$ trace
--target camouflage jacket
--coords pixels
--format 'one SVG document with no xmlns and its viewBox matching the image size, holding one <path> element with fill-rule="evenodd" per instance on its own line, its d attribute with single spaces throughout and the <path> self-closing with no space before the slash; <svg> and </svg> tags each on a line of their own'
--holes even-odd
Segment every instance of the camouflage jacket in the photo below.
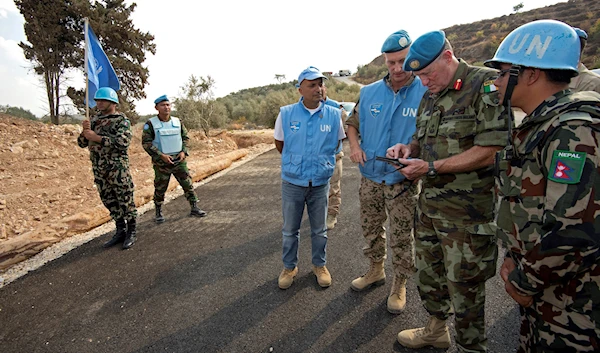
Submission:
<svg viewBox="0 0 600 353">
<path fill-rule="evenodd" d="M 83 148 L 88 147 L 93 170 L 96 176 L 114 169 L 128 169 L 129 165 L 128 150 L 132 137 L 130 122 L 127 117 L 122 114 L 118 113 L 113 115 L 95 116 L 90 119 L 91 129 L 97 134 L 102 137 L 102 141 L 98 143 L 87 140 L 81 133 L 78 139 L 78 145 Z"/>
<path fill-rule="evenodd" d="M 510 274 L 509 278 L 519 291 L 528 295 L 540 295 L 541 299 L 561 308 L 568 306 L 578 312 L 589 314 L 593 305 L 597 319 L 600 315 L 600 224 L 600 94 L 593 92 L 573 93 L 569 90 L 564 90 L 547 99 L 513 131 L 514 151 L 512 159 L 507 159 L 505 150 L 499 152 L 496 159 L 498 195 L 500 199 L 497 223 L 501 231 L 498 235 L 508 248 L 517 265 L 517 269 Z"/>
<path fill-rule="evenodd" d="M 417 128 L 412 140 L 418 140 L 420 148 L 420 158 L 426 161 L 433 161 L 450 157 L 464 152 L 476 145 L 481 146 L 505 146 L 508 139 L 508 130 L 507 117 L 499 100 L 493 81 L 497 75 L 497 70 L 471 66 L 460 60 L 459 66 L 450 86 L 437 94 L 431 94 L 428 90 L 421 101 L 417 115 Z M 423 178 L 423 188 L 419 198 L 419 209 L 431 218 L 446 219 L 457 222 L 485 223 L 493 220 L 493 190 L 494 182 L 492 165 L 472 172 L 449 174 L 440 174 L 434 178 Z"/>
<path fill-rule="evenodd" d="M 155 132 L 151 122 L 147 121 L 143 127 L 142 140 L 142 145 L 144 149 L 151 157 L 153 164 L 157 166 L 170 166 L 163 161 L 160 157 L 162 153 L 157 147 L 153 145 L 153 141 L 155 137 Z M 189 141 L 188 132 L 184 125 L 183 121 L 180 120 L 181 124 L 182 150 L 187 157 L 189 154 L 187 145 Z"/>
</svg>

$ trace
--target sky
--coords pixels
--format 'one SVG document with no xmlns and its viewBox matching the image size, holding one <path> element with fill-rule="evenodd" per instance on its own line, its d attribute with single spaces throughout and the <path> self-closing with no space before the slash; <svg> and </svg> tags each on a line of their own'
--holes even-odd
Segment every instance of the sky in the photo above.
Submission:
<svg viewBox="0 0 600 353">
<path fill-rule="evenodd" d="M 214 97 L 222 97 L 239 90 L 276 83 L 275 75 L 285 75 L 286 81 L 296 80 L 300 72 L 308 66 L 316 66 L 322 71 L 336 72 L 342 69 L 349 69 L 354 73 L 358 66 L 367 64 L 380 55 L 381 45 L 390 34 L 400 29 L 406 30 L 413 39 L 430 31 L 511 14 L 515 5 L 524 4 L 522 12 L 566 1 L 550 0 L 515 0 L 511 2 L 493 2 L 477 0 L 456 0 L 452 1 L 422 0 L 417 2 L 422 8 L 409 9 L 406 2 L 395 0 L 373 0 L 365 2 L 342 0 L 316 0 L 294 1 L 268 0 L 228 0 L 206 1 L 172 0 L 163 3 L 153 0 L 138 0 L 136 9 L 132 16 L 134 27 L 155 36 L 156 55 L 148 54 L 144 64 L 149 68 L 149 81 L 144 90 L 148 98 L 136 101 L 136 111 L 142 115 L 155 113 L 153 100 L 164 94 L 173 97 L 181 95 L 181 88 L 191 75 L 206 77 L 210 75 L 215 80 Z M 47 113 L 48 105 L 41 77 L 34 74 L 17 43 L 27 40 L 23 30 L 24 20 L 12 0 L 0 0 L 0 104 L 21 107 L 30 111 L 39 117 Z M 83 72 L 78 70 L 69 74 L 69 84 L 76 87 L 84 87 Z"/>
</svg>

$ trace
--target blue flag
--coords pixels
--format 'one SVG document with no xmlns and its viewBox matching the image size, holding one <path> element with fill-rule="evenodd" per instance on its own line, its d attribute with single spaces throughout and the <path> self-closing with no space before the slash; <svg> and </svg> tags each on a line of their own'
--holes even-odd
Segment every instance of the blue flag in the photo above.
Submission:
<svg viewBox="0 0 600 353">
<path fill-rule="evenodd" d="M 96 104 L 93 98 L 97 90 L 101 87 L 110 87 L 116 91 L 120 90 L 120 82 L 116 75 L 115 71 L 107 57 L 91 27 L 86 20 L 87 32 L 86 44 L 87 64 L 87 72 L 89 84 L 89 106 L 95 108 Z"/>
</svg>

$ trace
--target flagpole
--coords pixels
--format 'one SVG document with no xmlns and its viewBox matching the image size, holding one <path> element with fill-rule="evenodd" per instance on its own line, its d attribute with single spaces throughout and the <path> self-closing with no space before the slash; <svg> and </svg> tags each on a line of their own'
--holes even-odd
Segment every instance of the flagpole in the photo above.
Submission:
<svg viewBox="0 0 600 353">
<path fill-rule="evenodd" d="M 85 85 L 86 83 L 85 91 L 86 119 L 88 120 L 90 119 L 89 112 L 89 89 L 88 66 L 88 45 L 89 47 L 88 38 L 88 33 L 89 21 L 87 17 L 85 19 L 84 38 L 85 36 L 85 48 L 84 52 L 85 52 L 84 58 L 85 62 L 84 65 Z"/>
</svg>

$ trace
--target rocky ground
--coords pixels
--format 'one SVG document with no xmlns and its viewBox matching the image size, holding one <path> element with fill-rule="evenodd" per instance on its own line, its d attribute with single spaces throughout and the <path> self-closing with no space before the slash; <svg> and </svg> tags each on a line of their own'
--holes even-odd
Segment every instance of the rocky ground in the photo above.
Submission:
<svg viewBox="0 0 600 353">
<path fill-rule="evenodd" d="M 88 208 L 96 207 L 101 204 L 93 179 L 88 150 L 79 148 L 76 141 L 81 131 L 81 125 L 50 125 L 0 114 L 0 243 L 35 229 L 39 225 L 58 221 Z M 222 131 L 215 135 L 207 138 L 201 131 L 190 131 L 190 160 L 199 160 L 212 158 L 242 148 L 248 148 L 251 154 L 272 148 L 273 135 L 271 130 L 238 130 L 234 131 Z M 136 189 L 153 185 L 153 171 L 149 157 L 141 146 L 141 137 L 142 125 L 138 124 L 134 129 L 134 137 L 129 152 L 131 171 Z"/>
</svg>

